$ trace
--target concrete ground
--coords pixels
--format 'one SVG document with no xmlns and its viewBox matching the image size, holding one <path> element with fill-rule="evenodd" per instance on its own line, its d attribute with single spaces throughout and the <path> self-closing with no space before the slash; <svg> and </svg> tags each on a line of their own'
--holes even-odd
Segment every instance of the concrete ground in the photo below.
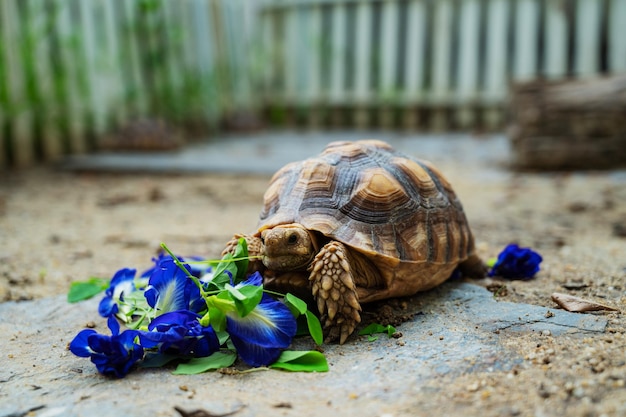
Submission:
<svg viewBox="0 0 626 417">
<path fill-rule="evenodd" d="M 301 416 L 339 415 L 354 416 L 626 416 L 626 327 L 621 313 L 568 313 L 549 301 L 552 291 L 567 292 L 623 309 L 626 301 L 624 239 L 610 228 L 626 217 L 626 174 L 622 171 L 565 174 L 518 174 L 506 169 L 510 158 L 506 139 L 502 134 L 480 138 L 463 135 L 404 136 L 386 133 L 282 133 L 222 138 L 176 152 L 153 155 L 94 155 L 69 158 L 59 167 L 11 174 L 0 182 L 1 201 L 0 238 L 7 243 L 0 276 L 0 292 L 6 301 L 0 304 L 0 354 L 0 416 L 177 416 L 176 407 L 189 411 L 204 410 L 205 415 L 266 416 L 270 415 Z M 331 370 L 320 374 L 290 373 L 273 370 L 234 374 L 212 373 L 190 376 L 173 376 L 170 369 L 138 369 L 121 381 L 100 376 L 89 360 L 73 356 L 66 345 L 89 322 L 94 322 L 98 331 L 106 332 L 106 323 L 97 314 L 98 298 L 71 305 L 64 300 L 70 282 L 93 274 L 105 276 L 125 266 L 142 268 L 135 261 L 153 256 L 156 241 L 171 242 L 184 253 L 215 254 L 229 234 L 253 229 L 267 177 L 285 163 L 317 154 L 330 140 L 350 140 L 376 136 L 402 150 L 432 161 L 448 176 L 464 203 L 482 257 L 493 257 L 507 242 L 516 241 L 539 250 L 544 257 L 543 269 L 534 281 L 452 281 L 425 293 L 386 305 L 411 319 L 397 326 L 401 338 L 352 336 L 345 345 L 323 345 Z M 313 349 L 313 343 L 306 338 L 295 341 L 296 348 Z M 376 305 L 364 317 L 364 323 L 385 305 Z M 156 189 L 162 196 L 156 200 L 147 197 Z M 175 219 L 176 229 L 170 227 L 167 219 Z"/>
</svg>

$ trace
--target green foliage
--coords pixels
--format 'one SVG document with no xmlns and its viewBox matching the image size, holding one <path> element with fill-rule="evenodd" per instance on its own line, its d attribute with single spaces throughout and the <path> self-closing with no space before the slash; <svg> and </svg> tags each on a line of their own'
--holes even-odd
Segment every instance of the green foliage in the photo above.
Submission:
<svg viewBox="0 0 626 417">
<path fill-rule="evenodd" d="M 395 327 L 390 325 L 384 326 L 380 324 L 376 323 L 372 323 L 360 331 L 358 335 L 367 335 L 371 336 L 375 334 L 382 334 L 386 333 L 390 338 L 396 331 Z M 371 337 L 370 341 L 376 340 L 376 338 Z"/>
<path fill-rule="evenodd" d="M 284 301 L 286 305 L 290 308 L 295 317 L 299 317 L 300 315 L 304 315 L 306 319 L 309 333 L 318 346 L 323 343 L 323 333 L 321 325 L 316 315 L 309 311 L 306 302 L 290 293 L 286 294 Z"/>
<path fill-rule="evenodd" d="M 270 368 L 298 372 L 327 372 L 329 368 L 327 361 L 323 354 L 317 351 L 283 351 L 277 361 L 270 365 Z"/>
<path fill-rule="evenodd" d="M 74 303 L 91 298 L 105 290 L 109 285 L 109 281 L 110 280 L 96 277 L 92 277 L 85 281 L 78 281 L 72 282 L 67 297 L 67 301 L 70 303 Z"/>
<path fill-rule="evenodd" d="M 186 375 L 203 373 L 211 370 L 215 370 L 229 367 L 233 365 L 237 357 L 237 354 L 233 352 L 216 352 L 209 356 L 201 358 L 194 358 L 187 362 L 179 364 L 173 374 L 178 375 Z"/>
</svg>

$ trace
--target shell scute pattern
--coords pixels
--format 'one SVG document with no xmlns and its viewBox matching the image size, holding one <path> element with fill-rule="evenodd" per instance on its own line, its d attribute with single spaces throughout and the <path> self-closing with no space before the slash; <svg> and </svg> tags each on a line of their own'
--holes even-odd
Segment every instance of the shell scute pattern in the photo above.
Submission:
<svg viewBox="0 0 626 417">
<path fill-rule="evenodd" d="M 397 260 L 409 262 L 455 263 L 466 258 L 473 250 L 473 240 L 460 202 L 446 179 L 429 163 L 400 154 L 383 142 L 373 141 L 331 143 L 318 157 L 290 164 L 275 174 L 265 195 L 264 208 L 261 214 L 260 228 L 270 228 L 280 224 L 299 223 L 308 229 L 320 232 L 382 262 L 393 263 Z"/>
</svg>

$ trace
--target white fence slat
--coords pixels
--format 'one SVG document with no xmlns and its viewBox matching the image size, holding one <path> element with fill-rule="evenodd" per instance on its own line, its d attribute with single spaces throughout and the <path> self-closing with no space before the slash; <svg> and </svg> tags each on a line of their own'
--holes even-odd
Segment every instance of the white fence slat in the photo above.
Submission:
<svg viewBox="0 0 626 417">
<path fill-rule="evenodd" d="M 423 90 L 425 67 L 426 28 L 426 9 L 424 0 L 411 0 L 408 6 L 408 13 L 405 56 L 405 89 L 404 102 L 414 104 L 420 101 L 423 94 Z"/>
<path fill-rule="evenodd" d="M 296 8 L 289 7 L 284 10 L 285 16 L 285 51 L 283 56 L 285 57 L 285 70 L 286 96 L 287 102 L 293 102 L 297 99 L 298 79 L 298 71 L 299 67 L 297 58 L 301 47 L 301 32 L 299 26 L 299 17 Z"/>
<path fill-rule="evenodd" d="M 307 34 L 306 45 L 307 46 L 304 50 L 304 56 L 302 61 L 305 63 L 307 76 L 305 84 L 305 92 L 304 97 L 310 104 L 314 104 L 321 99 L 321 56 L 322 52 L 321 43 L 322 19 L 322 12 L 320 6 L 315 6 L 310 9 L 306 9 L 308 18 L 306 22 L 308 30 L 303 31 Z"/>
<path fill-rule="evenodd" d="M 515 27 L 514 65 L 513 74 L 514 78 L 521 81 L 525 80 L 529 80 L 536 76 L 537 58 L 537 49 L 539 5 L 536 0 L 518 0 L 517 3 Z"/>
<path fill-rule="evenodd" d="M 609 27 L 609 52 L 608 61 L 610 72 L 617 73 L 626 71 L 626 1 L 622 0 L 613 0 L 610 4 L 610 12 L 608 21 Z"/>
<path fill-rule="evenodd" d="M 432 47 L 433 48 L 432 73 L 433 82 L 432 89 L 432 103 L 437 105 L 447 103 L 450 91 L 450 66 L 452 50 L 452 22 L 453 4 L 451 0 L 440 0 L 435 3 L 434 18 L 434 29 Z"/>
<path fill-rule="evenodd" d="M 227 2 L 220 2 L 225 13 L 223 14 L 224 24 L 227 29 L 228 37 L 225 44 L 231 46 L 228 50 L 231 56 L 231 65 L 232 71 L 235 75 L 232 84 L 235 107 L 246 109 L 251 108 L 251 93 L 250 78 L 254 69 L 251 65 L 253 57 L 250 55 L 251 51 L 247 44 L 247 39 L 253 39 L 253 34 L 256 29 L 254 26 L 255 21 L 249 12 L 253 3 L 240 0 L 235 0 Z"/>
<path fill-rule="evenodd" d="M 9 24 L 11 16 L 9 14 L 11 5 L 9 1 L 0 1 L 0 15 L 4 20 L 0 28 L 0 38 L 3 43 L 0 49 L 0 58 L 3 71 L 3 76 L 0 80 L 3 90 L 3 97 L 0 98 L 0 169 L 9 163 L 9 144 L 8 142 L 11 138 L 4 137 L 5 131 L 5 124 L 8 125 L 13 119 L 13 109 L 14 105 L 11 95 L 11 81 L 10 77 L 12 60 L 11 47 L 12 35 Z"/>
<path fill-rule="evenodd" d="M 82 65 L 84 60 L 78 58 L 83 40 L 71 15 L 72 3 L 60 0 L 56 3 L 59 9 L 55 29 L 60 39 L 61 46 L 57 52 L 62 64 L 66 84 L 64 93 L 66 102 L 63 116 L 66 120 L 69 137 L 63 138 L 64 148 L 69 151 L 78 153 L 85 150 L 84 138 L 85 134 L 85 115 L 90 109 L 89 102 L 85 101 L 87 97 L 81 89 L 81 82 L 86 81 L 86 68 Z M 100 99 L 107 104 L 107 96 Z"/>
<path fill-rule="evenodd" d="M 595 74 L 599 68 L 599 47 L 601 3 L 596 0 L 578 0 L 577 4 L 576 25 L 574 72 L 576 76 L 583 76 Z"/>
<path fill-rule="evenodd" d="M 507 52 L 507 35 L 508 27 L 507 22 L 511 4 L 509 0 L 493 0 L 488 3 L 486 31 L 485 78 L 483 96 L 486 101 L 490 104 L 494 104 L 500 102 L 505 98 L 507 83 L 507 64 L 506 60 Z"/>
<path fill-rule="evenodd" d="M 125 94 L 123 78 L 124 74 L 120 46 L 120 34 L 116 27 L 115 19 L 116 20 L 113 2 L 106 1 L 102 6 L 102 21 L 104 26 L 103 30 L 106 44 L 106 84 L 110 99 L 107 104 L 108 119 L 117 125 L 122 123 L 128 117 L 127 108 L 124 95 Z"/>
<path fill-rule="evenodd" d="M 284 39 L 274 40 L 274 33 L 277 29 L 278 24 L 273 23 L 279 19 L 272 14 L 268 12 L 261 11 L 258 26 L 261 38 L 257 41 L 254 37 L 250 39 L 250 50 L 253 55 L 253 62 L 257 77 L 254 81 L 258 82 L 262 93 L 263 101 L 267 101 L 274 94 L 278 94 L 278 91 L 274 91 L 274 87 L 273 83 L 278 71 L 282 57 L 281 48 Z"/>
<path fill-rule="evenodd" d="M 546 12 L 544 24 L 545 32 L 544 67 L 544 75 L 548 78 L 559 78 L 565 76 L 567 72 L 567 56 L 568 50 L 567 44 L 568 40 L 567 36 L 569 27 L 565 12 L 563 0 L 548 0 L 546 4 Z"/>
<path fill-rule="evenodd" d="M 477 98 L 478 86 L 478 60 L 479 36 L 480 4 L 478 0 L 465 0 L 461 5 L 459 12 L 460 16 L 459 38 L 458 42 L 459 46 L 459 58 L 456 69 L 456 76 L 458 81 L 457 94 L 457 98 L 460 102 L 460 108 L 457 117 L 459 125 L 464 128 L 468 127 L 474 122 L 473 114 L 466 106 L 475 104 Z"/>
<path fill-rule="evenodd" d="M 132 90 L 132 97 L 130 98 L 131 112 L 138 116 L 146 114 L 148 104 L 145 94 L 145 85 L 141 74 L 139 53 L 137 44 L 140 40 L 136 30 L 135 24 L 137 17 L 136 9 L 135 7 L 137 3 L 133 0 L 125 0 L 121 6 L 124 7 L 124 18 L 119 23 L 118 29 L 125 37 L 121 40 L 124 44 L 124 49 L 128 52 L 125 58 L 126 64 L 125 72 L 129 73 L 125 76 L 129 80 L 126 88 Z"/>
<path fill-rule="evenodd" d="M 311 8 L 307 7 L 295 7 L 295 12 L 298 29 L 298 46 L 293 57 L 296 62 L 296 98 L 295 100 L 297 105 L 303 105 L 307 104 L 308 88 L 307 84 L 309 81 L 313 69 L 311 66 L 312 43 L 310 26 L 311 22 Z"/>
<path fill-rule="evenodd" d="M 355 40 L 356 44 L 354 47 L 356 52 L 354 65 L 355 91 L 355 97 L 358 104 L 366 104 L 370 94 L 370 79 L 372 60 L 371 39 L 372 35 L 371 30 L 372 24 L 372 4 L 367 1 L 357 2 L 356 17 L 356 31 Z"/>
<path fill-rule="evenodd" d="M 470 101 L 476 98 L 478 78 L 478 58 L 479 32 L 480 4 L 478 0 L 466 0 L 461 3 L 460 14 L 459 43 L 459 59 L 457 67 L 458 91 L 459 98 L 463 101 Z"/>
<path fill-rule="evenodd" d="M 16 167 L 22 167 L 30 165 L 34 161 L 33 114 L 29 97 L 25 87 L 27 74 L 25 73 L 26 59 L 32 59 L 32 51 L 24 51 L 27 45 L 20 31 L 20 18 L 18 8 L 18 0 L 5 0 L 5 10 L 6 21 L 2 25 L 6 25 L 5 34 L 7 53 L 9 60 L 7 68 L 8 76 L 9 93 L 14 110 L 14 116 L 12 125 L 13 141 L 13 162 Z M 29 3 L 23 3 L 21 7 L 28 7 Z M 30 56 L 24 56 L 23 52 L 28 52 Z"/>
<path fill-rule="evenodd" d="M 61 135 L 59 130 L 61 118 L 64 112 L 64 103 L 59 102 L 58 99 L 55 76 L 57 75 L 53 67 L 53 63 L 49 58 L 53 47 L 52 38 L 60 39 L 56 33 L 56 23 L 57 11 L 46 10 L 49 8 L 56 9 L 60 6 L 56 0 L 48 0 L 50 1 L 40 3 L 39 16 L 42 34 L 46 37 L 38 45 L 37 73 L 44 102 L 49 104 L 45 106 L 41 142 L 43 157 L 47 160 L 54 160 L 59 158 L 63 152 L 63 147 L 61 141 Z"/>
<path fill-rule="evenodd" d="M 384 0 L 382 4 L 381 33 L 380 64 L 381 79 L 379 84 L 381 99 L 384 101 L 393 99 L 397 92 L 397 82 L 396 78 L 397 60 L 398 12 L 399 2 L 391 0 Z"/>
<path fill-rule="evenodd" d="M 508 0 L 492 0 L 487 5 L 486 17 L 485 62 L 484 66 L 485 76 L 482 94 L 482 102 L 487 107 L 484 113 L 485 126 L 492 129 L 500 125 L 503 117 L 502 110 L 502 104 L 506 98 L 507 85 L 509 78 L 507 72 L 507 36 L 509 28 L 508 20 L 511 4 Z"/>
<path fill-rule="evenodd" d="M 97 60 L 99 47 L 94 29 L 95 23 L 93 14 L 95 2 L 79 2 L 81 23 L 82 27 L 82 40 L 84 44 L 84 50 L 89 88 L 89 97 L 85 98 L 89 103 L 93 115 L 94 131 L 99 134 L 103 133 L 105 129 L 106 117 L 104 103 L 102 97 L 107 95 L 106 89 L 99 81 Z"/>
<path fill-rule="evenodd" d="M 223 105 L 224 97 L 221 96 L 219 72 L 217 52 L 215 50 L 211 41 L 214 34 L 212 22 L 212 14 L 208 2 L 201 0 L 192 0 L 190 7 L 191 17 L 193 24 L 191 35 L 195 53 L 197 69 L 203 83 L 202 93 L 206 111 L 204 112 L 208 121 L 215 122 Z"/>
<path fill-rule="evenodd" d="M 330 57 L 331 61 L 330 80 L 330 88 L 329 95 L 331 104 L 340 104 L 345 97 L 345 77 L 346 47 L 346 37 L 347 15 L 346 5 L 338 1 L 332 8 L 332 29 L 331 52 Z"/>
<path fill-rule="evenodd" d="M 183 108 L 183 101 L 189 99 L 182 96 L 180 92 L 183 88 L 183 78 L 188 72 L 189 65 L 186 59 L 186 46 L 190 43 L 185 41 L 189 28 L 185 24 L 186 8 L 187 6 L 177 2 L 168 1 L 164 1 L 163 4 L 165 20 L 165 28 L 164 28 L 168 51 L 168 57 L 166 65 L 167 81 L 172 92 L 174 103 L 177 109 Z M 178 109 L 172 116 L 174 123 L 182 121 L 183 115 Z"/>
</svg>

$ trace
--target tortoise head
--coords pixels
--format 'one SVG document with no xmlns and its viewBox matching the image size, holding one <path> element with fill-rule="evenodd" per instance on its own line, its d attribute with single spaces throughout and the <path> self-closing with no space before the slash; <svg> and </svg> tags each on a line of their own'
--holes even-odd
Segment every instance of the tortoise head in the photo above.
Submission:
<svg viewBox="0 0 626 417">
<path fill-rule="evenodd" d="M 305 269 L 312 262 L 313 258 L 317 252 L 317 246 L 314 235 L 300 224 L 287 224 L 285 225 L 278 225 L 271 228 L 264 229 L 260 231 L 262 244 L 263 264 L 269 269 L 275 271 L 291 271 Z"/>
</svg>

